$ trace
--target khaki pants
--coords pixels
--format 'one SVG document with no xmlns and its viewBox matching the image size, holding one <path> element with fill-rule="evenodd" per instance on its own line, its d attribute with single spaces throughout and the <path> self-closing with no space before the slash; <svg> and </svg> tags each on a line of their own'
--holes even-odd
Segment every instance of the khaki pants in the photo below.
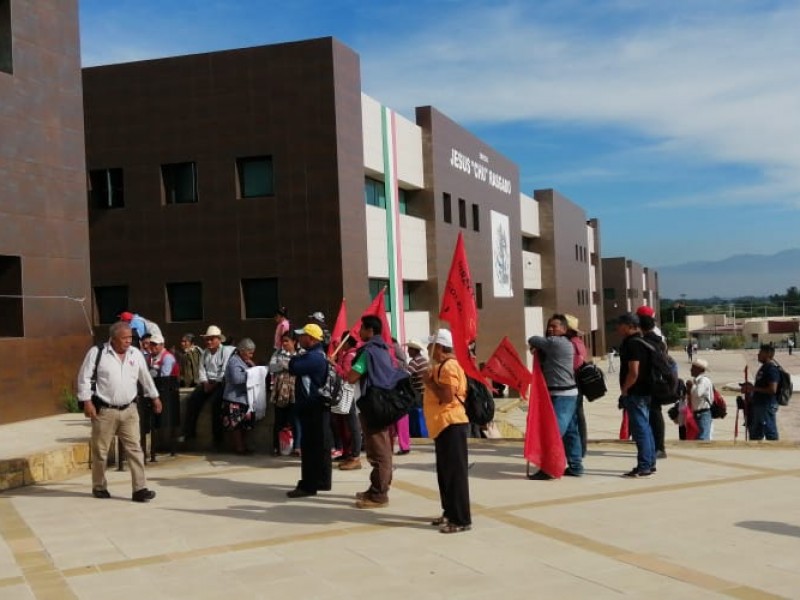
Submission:
<svg viewBox="0 0 800 600">
<path fill-rule="evenodd" d="M 368 427 L 363 416 L 359 415 L 361 419 L 361 423 L 364 436 L 364 447 L 367 460 L 371 466 L 369 496 L 372 501 L 384 503 L 388 501 L 388 494 L 392 480 L 393 468 L 393 445 L 389 427 L 376 430 Z"/>
<path fill-rule="evenodd" d="M 92 490 L 107 490 L 107 481 L 105 475 L 108 452 L 114 436 L 118 436 L 125 452 L 132 479 L 132 488 L 134 492 L 147 487 L 144 469 L 144 458 L 140 443 L 140 431 L 139 416 L 137 406 L 133 403 L 123 410 L 108 408 L 101 408 L 96 419 L 92 422 L 91 449 L 92 473 Z"/>
</svg>

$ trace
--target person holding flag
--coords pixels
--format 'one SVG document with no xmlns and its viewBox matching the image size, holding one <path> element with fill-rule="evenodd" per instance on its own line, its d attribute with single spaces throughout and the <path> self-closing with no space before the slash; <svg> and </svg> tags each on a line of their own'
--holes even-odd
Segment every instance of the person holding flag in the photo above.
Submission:
<svg viewBox="0 0 800 600">
<path fill-rule="evenodd" d="M 528 344 L 535 357 L 540 362 L 542 371 L 558 422 L 568 466 L 563 475 L 578 477 L 583 476 L 583 452 L 578 427 L 577 407 L 578 395 L 573 366 L 574 350 L 573 345 L 566 336 L 568 329 L 568 323 L 564 314 L 555 314 L 548 320 L 546 332 L 547 337 L 533 336 L 529 338 Z M 535 480 L 548 480 L 554 476 L 541 470 L 529 477 Z"/>
</svg>

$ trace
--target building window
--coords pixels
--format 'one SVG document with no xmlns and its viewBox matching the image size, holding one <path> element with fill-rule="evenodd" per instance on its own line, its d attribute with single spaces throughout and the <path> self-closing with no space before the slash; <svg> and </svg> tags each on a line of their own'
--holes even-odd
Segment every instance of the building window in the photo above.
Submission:
<svg viewBox="0 0 800 600">
<path fill-rule="evenodd" d="M 182 282 L 178 283 L 167 283 L 166 285 L 169 308 L 169 321 L 173 322 L 192 321 L 201 321 L 203 317 L 202 288 L 202 283 L 198 282 Z"/>
<path fill-rule="evenodd" d="M 474 286 L 476 306 L 479 310 L 483 308 L 483 302 L 482 283 L 475 283 Z"/>
<path fill-rule="evenodd" d="M 91 170 L 89 174 L 90 184 L 90 195 L 92 207 L 99 209 L 120 208 L 124 207 L 123 178 L 123 170 L 120 168 L 105 169 Z"/>
<path fill-rule="evenodd" d="M 460 197 L 458 200 L 459 222 L 459 226 L 462 228 L 467 228 L 467 218 L 466 201 Z"/>
<path fill-rule="evenodd" d="M 274 178 L 272 157 L 268 156 L 263 156 L 259 157 L 239 158 L 236 161 L 239 187 L 238 192 L 238 198 L 244 198 L 264 197 L 274 195 Z"/>
<path fill-rule="evenodd" d="M 522 250 L 530 252 L 536 252 L 536 239 L 532 237 L 522 236 Z"/>
<path fill-rule="evenodd" d="M 251 279 L 243 279 L 241 283 L 243 307 L 243 315 L 245 319 L 270 318 L 274 317 L 279 307 L 278 300 L 278 282 L 277 278 L 255 278 Z"/>
<path fill-rule="evenodd" d="M 525 289 L 523 297 L 524 305 L 526 307 L 535 307 L 539 305 L 538 297 L 540 292 L 537 290 Z"/>
<path fill-rule="evenodd" d="M 452 216 L 451 195 L 447 193 L 443 193 L 442 200 L 443 198 L 443 217 L 445 223 L 452 223 Z"/>
<path fill-rule="evenodd" d="M 472 227 L 474 231 L 479 232 L 480 230 L 480 217 L 479 208 L 477 204 L 472 204 Z"/>
<path fill-rule="evenodd" d="M 111 324 L 117 321 L 121 312 L 128 310 L 128 286 L 122 285 L 116 285 L 114 286 L 99 286 L 94 288 L 94 293 L 96 312 L 96 317 L 97 324 Z"/>
<path fill-rule="evenodd" d="M 161 166 L 165 204 L 195 203 L 198 201 L 197 186 L 197 176 L 196 163 L 192 162 L 168 164 Z"/>
<path fill-rule="evenodd" d="M 401 188 L 398 191 L 398 206 L 400 214 L 408 214 L 408 200 L 409 192 Z"/>
<path fill-rule="evenodd" d="M 13 46 L 11 26 L 11 11 L 10 0 L 0 0 L 0 70 L 9 74 L 13 74 Z"/>
<path fill-rule="evenodd" d="M 22 268 L 20 256 L 0 255 L 0 337 L 24 337 L 24 327 L 22 291 Z M 17 373 L 21 376 L 25 373 Z"/>
<path fill-rule="evenodd" d="M 392 312 L 392 306 L 391 304 L 392 300 L 391 296 L 388 292 L 388 287 L 389 283 L 388 279 L 376 279 L 370 278 L 368 281 L 370 298 L 374 299 L 383 288 L 387 286 L 387 292 L 384 297 L 386 312 Z"/>
<path fill-rule="evenodd" d="M 616 289 L 614 288 L 604 288 L 603 292 L 603 296 L 604 300 L 615 300 L 616 298 Z"/>
<path fill-rule="evenodd" d="M 381 208 L 386 208 L 386 199 L 384 182 L 367 177 L 365 180 L 365 200 L 367 205 L 375 206 Z"/>
</svg>

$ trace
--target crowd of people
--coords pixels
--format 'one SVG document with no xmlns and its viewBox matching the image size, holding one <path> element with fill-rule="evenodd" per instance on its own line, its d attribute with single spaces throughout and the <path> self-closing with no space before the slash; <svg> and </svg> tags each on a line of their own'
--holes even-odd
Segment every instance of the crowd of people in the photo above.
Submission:
<svg viewBox="0 0 800 600">
<path fill-rule="evenodd" d="M 274 344 L 264 366 L 256 365 L 256 345 L 249 337 L 228 345 L 221 329 L 212 324 L 201 337 L 206 348 L 199 349 L 192 334 L 181 336 L 180 350 L 168 351 L 158 325 L 134 313 L 122 313 L 110 330 L 108 343 L 90 348 L 78 375 L 78 397 L 92 423 L 92 494 L 98 498 L 110 498 L 105 477 L 106 459 L 113 436 L 119 436 L 130 466 L 134 501 L 147 502 L 156 496 L 147 486 L 141 440 L 149 427 L 181 427 L 180 443 L 190 444 L 196 436 L 198 416 L 205 405 L 210 403 L 214 443 L 220 448 L 227 431 L 235 454 L 249 454 L 247 432 L 270 410 L 274 421 L 272 444 L 274 454 L 300 456 L 300 477 L 288 498 L 306 498 L 331 489 L 334 461 L 341 470 L 362 469 L 362 450 L 371 468 L 368 489 L 355 495 L 355 507 L 373 510 L 388 506 L 395 456 L 410 453 L 410 436 L 426 435 L 434 440 L 442 515 L 431 521 L 443 534 L 467 531 L 471 526 L 468 474 L 467 439 L 473 432 L 464 404 L 468 392 L 467 377 L 454 355 L 451 331 L 440 328 L 425 344 L 411 339 L 404 347 L 384 337 L 382 321 L 374 316 L 362 316 L 357 337 L 346 336 L 332 344 L 323 313 L 311 313 L 302 328 L 292 329 L 286 307 L 277 311 Z M 657 471 L 657 459 L 666 457 L 662 408 L 651 393 L 653 350 L 667 354 L 667 345 L 656 324 L 653 309 L 644 305 L 635 313 L 622 314 L 615 323 L 622 340 L 619 350 L 620 409 L 624 409 L 637 450 L 636 464 L 624 477 L 649 477 Z M 563 473 L 535 472 L 528 477 L 536 480 L 583 476 L 587 448 L 586 421 L 576 372 L 588 359 L 577 317 L 554 313 L 547 322 L 546 335 L 529 337 L 528 345 L 543 373 L 566 456 Z M 754 383 L 742 387 L 751 406 L 747 423 L 751 439 L 778 439 L 775 419 L 778 376 L 770 347 L 762 347 L 758 358 L 762 364 Z M 698 430 L 697 439 L 710 440 L 712 425 L 710 410 L 715 396 L 706 360 L 695 358 L 679 402 L 681 415 L 691 414 Z M 391 390 L 407 377 L 416 399 L 410 412 L 391 424 L 375 424 L 357 409 L 358 399 L 379 390 Z M 344 410 L 332 411 L 321 392 L 332 368 L 353 390 L 354 401 Z M 192 387 L 181 424 L 178 387 Z"/>
</svg>

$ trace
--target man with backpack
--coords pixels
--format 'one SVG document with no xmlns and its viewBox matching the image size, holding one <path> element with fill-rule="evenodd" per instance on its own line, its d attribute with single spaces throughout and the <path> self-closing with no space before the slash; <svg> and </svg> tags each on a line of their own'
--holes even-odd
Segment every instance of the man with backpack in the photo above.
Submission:
<svg viewBox="0 0 800 600">
<path fill-rule="evenodd" d="M 528 339 L 529 348 L 536 351 L 535 360 L 541 360 L 542 371 L 552 402 L 564 446 L 568 466 L 564 472 L 566 476 L 579 477 L 583 475 L 583 451 L 578 426 L 577 406 L 578 402 L 578 391 L 574 374 L 574 347 L 571 341 L 567 338 L 568 324 L 566 316 L 562 314 L 555 314 L 548 320 L 546 332 L 547 337 L 533 336 Z M 535 480 L 546 480 L 553 477 L 541 470 L 529 476 Z"/>
<path fill-rule="evenodd" d="M 758 360 L 761 365 L 756 375 L 754 383 L 745 383 L 742 388 L 747 397 L 747 414 L 746 418 L 749 437 L 750 440 L 779 440 L 776 418 L 778 407 L 778 390 L 781 379 L 780 371 L 774 360 L 774 347 L 769 344 L 761 344 L 758 354 Z"/>
<path fill-rule="evenodd" d="M 646 306 L 641 306 L 636 313 L 639 319 L 643 339 L 651 343 L 657 350 L 666 352 L 666 344 L 662 334 L 655 321 L 653 308 Z M 659 460 L 667 457 L 665 446 L 665 426 L 661 402 L 651 396 L 651 400 L 649 416 L 649 421 L 656 447 L 656 455 Z M 673 365 L 676 378 L 678 373 L 678 367 L 670 357 L 669 359 Z"/>
<path fill-rule="evenodd" d="M 624 477 L 649 477 L 656 469 L 656 456 L 655 443 L 649 420 L 649 412 L 651 400 L 651 353 L 649 342 L 644 342 L 639 327 L 639 317 L 631 313 L 625 313 L 616 320 L 617 331 L 623 339 L 619 352 L 620 356 L 620 392 L 619 407 L 625 410 L 628 417 L 630 430 L 637 447 L 637 465 L 630 471 L 625 473 Z"/>
</svg>

